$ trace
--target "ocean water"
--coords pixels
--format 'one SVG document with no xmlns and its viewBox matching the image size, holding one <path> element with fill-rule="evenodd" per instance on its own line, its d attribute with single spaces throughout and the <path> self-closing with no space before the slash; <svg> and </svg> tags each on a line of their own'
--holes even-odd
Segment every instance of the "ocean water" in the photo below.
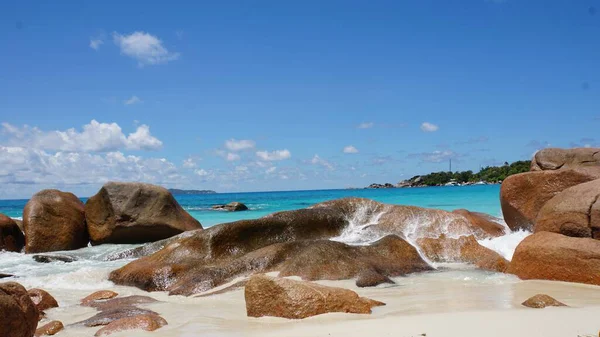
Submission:
<svg viewBox="0 0 600 337">
<path fill-rule="evenodd" d="M 476 186 L 438 187 L 387 189 L 330 190 L 298 191 L 236 193 L 225 193 L 201 195 L 181 195 L 176 197 L 181 206 L 202 223 L 205 228 L 217 224 L 246 219 L 255 219 L 279 211 L 299 209 L 324 201 L 346 197 L 357 197 L 366 198 L 389 204 L 410 205 L 448 210 L 464 208 L 474 211 L 486 213 L 501 218 L 501 213 L 499 201 L 499 185 L 480 185 Z M 22 218 L 22 210 L 28 200 L 0 200 L 0 212 L 14 218 Z M 228 203 L 234 201 L 239 201 L 249 206 L 249 211 L 235 212 L 216 211 L 211 209 L 211 205 Z"/>
</svg>

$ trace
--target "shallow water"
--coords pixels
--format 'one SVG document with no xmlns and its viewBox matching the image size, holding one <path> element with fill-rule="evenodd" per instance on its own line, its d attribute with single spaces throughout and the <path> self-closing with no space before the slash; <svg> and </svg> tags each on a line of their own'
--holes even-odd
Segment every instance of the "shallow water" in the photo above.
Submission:
<svg viewBox="0 0 600 337">
<path fill-rule="evenodd" d="M 279 211 L 304 208 L 319 202 L 346 197 L 362 197 L 390 204 L 410 205 L 448 210 L 467 208 L 472 211 L 484 212 L 497 217 L 502 216 L 498 200 L 499 192 L 499 185 L 479 185 L 477 186 L 449 187 L 434 187 L 391 189 L 330 190 L 270 192 L 232 193 L 197 195 L 187 195 L 175 196 L 181 206 L 202 223 L 205 228 L 221 223 L 230 222 L 243 219 L 255 219 Z M 0 200 L 0 213 L 13 217 L 22 217 L 22 210 L 27 200 Z M 251 210 L 242 212 L 232 212 L 216 211 L 211 209 L 212 205 L 228 203 L 232 201 L 244 202 Z"/>
</svg>

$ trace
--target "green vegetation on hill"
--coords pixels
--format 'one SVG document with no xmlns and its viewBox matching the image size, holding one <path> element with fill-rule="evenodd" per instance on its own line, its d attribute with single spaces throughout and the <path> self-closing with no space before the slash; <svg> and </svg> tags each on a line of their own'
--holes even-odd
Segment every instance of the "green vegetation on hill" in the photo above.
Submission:
<svg viewBox="0 0 600 337">
<path fill-rule="evenodd" d="M 436 172 L 421 176 L 415 176 L 408 181 L 421 185 L 430 186 L 443 185 L 453 181 L 457 183 L 473 183 L 481 181 L 488 183 L 497 183 L 502 181 L 509 176 L 515 174 L 529 171 L 531 163 L 530 161 L 518 161 L 511 164 L 506 163 L 502 166 L 490 166 L 483 168 L 477 173 L 473 173 L 472 171 L 452 172 Z"/>
</svg>

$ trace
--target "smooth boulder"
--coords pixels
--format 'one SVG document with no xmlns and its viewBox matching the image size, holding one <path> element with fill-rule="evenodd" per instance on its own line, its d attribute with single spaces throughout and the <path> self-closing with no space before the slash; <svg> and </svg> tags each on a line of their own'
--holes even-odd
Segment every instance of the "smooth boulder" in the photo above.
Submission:
<svg viewBox="0 0 600 337">
<path fill-rule="evenodd" d="M 586 166 L 600 166 L 600 149 L 596 148 L 574 148 L 570 149 L 552 148 L 546 148 L 535 153 L 531 166 L 531 171 L 554 170 Z"/>
<path fill-rule="evenodd" d="M 475 228 L 479 228 L 491 237 L 497 237 L 501 236 L 505 234 L 505 226 L 501 225 L 497 220 L 497 219 L 487 214 L 478 212 L 472 212 L 465 209 L 458 209 L 451 212 L 453 213 L 461 215 L 467 219 Z"/>
<path fill-rule="evenodd" d="M 203 228 L 201 224 L 183 209 L 168 190 L 162 187 L 150 184 L 138 183 L 109 182 L 103 186 L 97 194 L 88 199 L 85 206 L 85 214 L 88 225 L 88 230 L 93 244 L 112 243 L 131 244 L 158 241 L 184 232 Z"/>
<path fill-rule="evenodd" d="M 103 336 L 107 336 L 118 332 L 132 330 L 137 330 L 154 331 L 168 324 L 164 318 L 154 314 L 145 314 L 132 317 L 127 317 L 119 319 L 110 323 L 96 332 L 95 337 Z"/>
<path fill-rule="evenodd" d="M 373 307 L 384 305 L 384 303 L 366 298 L 360 297 L 355 292 L 346 289 L 323 286 L 318 284 L 281 278 L 276 278 L 260 275 L 255 275 L 249 279 L 245 287 L 245 296 L 247 315 L 253 317 L 271 316 L 292 319 L 301 319 L 331 312 L 337 312 L 361 314 L 370 314 Z"/>
<path fill-rule="evenodd" d="M 523 306 L 531 308 L 544 308 L 550 306 L 561 307 L 566 306 L 563 302 L 558 301 L 550 296 L 545 294 L 537 294 L 528 299 L 522 303 Z"/>
<path fill-rule="evenodd" d="M 18 283 L 14 282 L 8 282 L 6 283 L 0 283 L 0 336 L 5 337 L 30 337 L 34 335 L 38 322 L 38 311 L 31 299 L 28 295 L 26 289 Z"/>
<path fill-rule="evenodd" d="M 44 290 L 35 288 L 37 289 L 31 289 L 27 292 L 29 296 L 35 305 L 38 310 L 40 314 L 40 320 L 43 316 L 45 310 L 53 308 L 59 307 L 59 305 L 55 298 L 50 294 Z"/>
<path fill-rule="evenodd" d="M 449 238 L 445 236 L 441 236 L 437 238 L 424 238 L 417 240 L 417 244 L 420 248 L 422 253 L 429 259 L 434 262 L 462 262 L 476 265 L 478 268 L 498 272 L 505 272 L 509 265 L 509 261 L 496 252 L 479 244 L 474 236 L 464 236 L 457 238 Z"/>
<path fill-rule="evenodd" d="M 502 184 L 500 194 L 500 201 L 503 214 L 506 223 L 511 230 L 533 230 L 533 226 L 538 215 L 545 203 L 564 190 L 573 186 L 600 178 L 600 167 L 581 167 L 573 169 L 566 169 L 543 171 L 529 172 L 512 175 L 506 178 Z"/>
<path fill-rule="evenodd" d="M 537 232 L 524 239 L 517 247 L 507 272 L 515 275 L 524 280 L 533 279 L 550 280 L 600 285 L 600 241 L 589 238 L 576 238 L 550 232 Z"/>
<path fill-rule="evenodd" d="M 555 196 L 546 203 L 540 211 L 536 220 L 534 228 L 534 232 L 546 231 L 558 233 L 568 236 L 579 237 L 592 237 L 596 239 L 600 239 L 600 202 L 598 202 L 600 195 L 600 178 L 589 182 L 580 184 L 566 189 Z"/>
<path fill-rule="evenodd" d="M 97 301 L 111 299 L 119 295 L 118 294 L 118 293 L 108 290 L 102 290 L 92 293 L 81 300 L 81 304 L 85 306 L 95 302 Z"/>
<path fill-rule="evenodd" d="M 223 205 L 216 205 L 212 206 L 212 209 L 218 210 L 233 211 L 231 212 L 239 211 L 243 211 L 248 210 L 248 208 L 245 204 L 238 202 L 233 202 Z"/>
<path fill-rule="evenodd" d="M 34 195 L 27 203 L 23 212 L 23 224 L 26 241 L 25 250 L 26 253 L 36 253 L 79 249 L 87 246 L 89 241 L 84 212 L 84 204 L 74 194 L 57 190 L 42 190 Z"/>
<path fill-rule="evenodd" d="M 54 335 L 65 328 L 62 322 L 58 321 L 55 320 L 48 323 L 36 329 L 34 337 L 38 337 L 45 336 L 50 336 Z"/>
<path fill-rule="evenodd" d="M 0 214 L 0 250 L 15 252 L 20 252 L 23 248 L 25 244 L 25 238 L 21 230 L 16 222 L 11 218 L 3 214 Z"/>
</svg>

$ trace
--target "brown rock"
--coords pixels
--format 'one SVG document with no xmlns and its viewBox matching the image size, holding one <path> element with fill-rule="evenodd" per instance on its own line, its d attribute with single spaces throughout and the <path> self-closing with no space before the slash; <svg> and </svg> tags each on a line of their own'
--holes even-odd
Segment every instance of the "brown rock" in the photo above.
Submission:
<svg viewBox="0 0 600 337">
<path fill-rule="evenodd" d="M 501 236 L 505 234 L 505 227 L 496 221 L 496 218 L 484 213 L 475 212 L 471 212 L 465 209 L 458 209 L 451 212 L 464 216 L 468 220 L 471 225 L 482 230 L 491 237 L 497 237 Z"/>
<path fill-rule="evenodd" d="M 65 328 L 62 322 L 58 321 L 55 320 L 48 323 L 39 328 L 35 331 L 35 337 L 48 336 L 54 335 Z"/>
<path fill-rule="evenodd" d="M 457 239 L 447 238 L 445 235 L 438 238 L 423 238 L 416 241 L 421 249 L 422 253 L 433 262 L 462 262 L 474 264 L 481 269 L 499 272 L 505 272 L 508 267 L 509 262 L 496 252 L 480 245 L 477 241 L 474 236 L 460 237 Z"/>
<path fill-rule="evenodd" d="M 574 169 L 565 169 L 549 171 L 542 171 L 530 172 L 512 175 L 506 178 L 501 186 L 500 199 L 504 218 L 508 226 L 513 230 L 523 229 L 531 230 L 539 212 L 546 202 L 565 189 L 576 185 L 600 178 L 600 167 L 581 167 Z"/>
<path fill-rule="evenodd" d="M 81 324 L 88 327 L 91 327 L 103 325 L 107 325 L 122 318 L 133 317 L 141 315 L 159 315 L 153 311 L 130 306 L 126 306 L 124 307 L 120 307 L 108 309 L 102 311 L 90 318 L 74 324 Z"/>
<path fill-rule="evenodd" d="M 357 287 L 371 287 L 386 283 L 391 284 L 395 284 L 395 282 L 388 277 L 372 269 L 368 269 L 363 271 L 359 273 L 356 283 Z"/>
<path fill-rule="evenodd" d="M 360 297 L 355 292 L 346 289 L 322 286 L 317 284 L 280 278 L 276 278 L 260 275 L 256 275 L 250 278 L 245 288 L 245 296 L 247 315 L 251 317 L 273 316 L 294 319 L 300 319 L 331 312 L 338 312 L 364 314 L 370 314 L 372 307 L 386 305 L 382 302 Z"/>
<path fill-rule="evenodd" d="M 21 220 L 13 219 L 13 220 L 17 225 L 21 231 L 22 232 L 24 232 L 23 221 Z"/>
<path fill-rule="evenodd" d="M 600 240 L 600 203 L 597 201 L 600 196 L 600 178 L 589 182 L 580 184 L 566 189 L 548 201 L 540 211 L 537 218 L 534 228 L 535 232 L 546 231 L 558 233 L 568 236 L 579 237 L 592 237 Z"/>
<path fill-rule="evenodd" d="M 56 190 L 44 190 L 37 193 L 29 200 L 24 209 L 23 214 L 23 223 L 26 240 L 25 252 L 29 253 L 34 253 L 78 249 L 87 246 L 89 240 L 86 228 L 83 203 L 73 194 Z"/>
<path fill-rule="evenodd" d="M 399 237 L 390 235 L 369 246 L 350 246 L 343 243 L 327 240 L 306 240 L 273 244 L 234 258 L 225 256 L 220 258 L 207 258 L 199 253 L 200 249 L 187 239 L 172 244 L 151 256 L 139 259 L 111 273 L 109 278 L 117 284 L 132 285 L 149 291 L 166 290 L 172 294 L 188 296 L 206 291 L 231 281 L 238 277 L 256 273 L 279 271 L 281 276 L 299 276 L 306 280 L 335 280 L 355 278 L 366 270 L 386 276 L 398 276 L 418 271 L 431 270 L 430 266 L 421 258 L 415 248 Z M 232 248 L 231 252 L 236 252 L 237 248 Z"/>
<path fill-rule="evenodd" d="M 517 247 L 507 272 L 517 275 L 520 279 L 537 279 L 584 283 L 600 285 L 600 241 L 589 238 L 575 238 L 549 232 L 538 232 L 525 238 Z"/>
<path fill-rule="evenodd" d="M 139 243 L 150 242 L 168 238 L 183 232 L 202 228 L 201 224 L 182 208 L 168 190 L 162 187 L 148 184 L 136 183 L 125 183 L 109 182 L 102 187 L 99 192 L 86 202 L 85 208 L 89 234 L 93 244 L 110 243 Z"/>
<path fill-rule="evenodd" d="M 596 148 L 575 148 L 571 149 L 547 148 L 537 152 L 532 160 L 531 169 L 533 171 L 550 170 L 555 170 L 569 168 L 573 168 L 585 166 L 600 166 L 600 149 Z"/>
<path fill-rule="evenodd" d="M 544 308 L 548 306 L 555 306 L 559 307 L 562 306 L 566 306 L 566 305 L 547 295 L 543 294 L 538 294 L 523 302 L 522 305 L 527 307 L 534 308 Z"/>
<path fill-rule="evenodd" d="M 120 308 L 121 307 L 131 307 L 136 305 L 154 303 L 158 300 L 147 296 L 133 295 L 125 297 L 114 298 L 104 301 L 98 301 L 88 302 L 87 306 L 93 307 L 101 311 Z"/>
<path fill-rule="evenodd" d="M 108 290 L 100 290 L 102 291 L 97 291 L 87 296 L 81 300 L 81 304 L 83 305 L 87 305 L 91 303 L 96 301 L 103 300 L 111 299 L 119 295 L 118 294 L 118 293 Z"/>
<path fill-rule="evenodd" d="M 225 205 L 216 205 L 212 206 L 212 209 L 220 210 L 233 211 L 243 211 L 248 210 L 248 208 L 245 204 L 238 202 L 232 202 Z"/>
<path fill-rule="evenodd" d="M 0 250 L 3 250 L 15 252 L 20 252 L 25 244 L 25 240 L 24 236 L 22 232 L 15 221 L 9 217 L 3 214 L 0 214 Z"/>
<path fill-rule="evenodd" d="M 128 317 L 117 320 L 112 322 L 106 326 L 97 331 L 94 336 L 106 336 L 117 332 L 129 330 L 137 330 L 139 329 L 147 331 L 153 331 L 158 329 L 163 326 L 168 324 L 166 320 L 158 315 L 150 314 L 140 315 L 132 317 Z"/>
<path fill-rule="evenodd" d="M 0 283 L 0 336 L 5 337 L 30 337 L 34 335 L 38 321 L 38 311 L 35 306 L 24 287 L 18 283 L 11 282 Z"/>
<path fill-rule="evenodd" d="M 40 320 L 43 316 L 42 315 L 44 311 L 51 308 L 55 308 L 59 306 L 56 300 L 47 292 L 41 289 L 30 289 L 27 293 L 36 307 L 40 313 Z"/>
<path fill-rule="evenodd" d="M 411 206 L 383 204 L 372 200 L 360 198 L 345 198 L 325 202 L 312 206 L 313 209 L 324 208 L 337 209 L 355 222 L 368 223 L 377 218 L 377 223 L 369 227 L 368 230 L 379 233 L 392 234 L 403 236 L 409 231 L 413 237 L 436 237 L 443 234 L 449 234 L 453 236 L 474 235 L 479 239 L 490 237 L 490 234 L 480 227 L 475 226 L 462 215 L 441 210 Z"/>
</svg>

